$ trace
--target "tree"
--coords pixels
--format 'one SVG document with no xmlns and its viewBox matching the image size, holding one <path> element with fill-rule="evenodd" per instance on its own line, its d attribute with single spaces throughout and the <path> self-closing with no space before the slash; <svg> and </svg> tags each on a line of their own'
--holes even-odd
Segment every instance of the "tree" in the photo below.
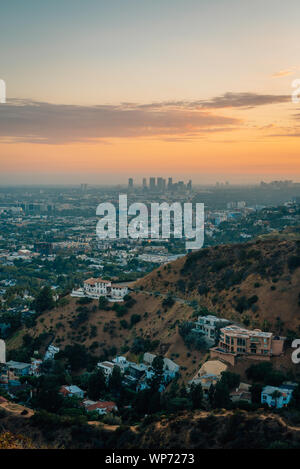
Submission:
<svg viewBox="0 0 300 469">
<path fill-rule="evenodd" d="M 108 301 L 106 297 L 102 296 L 101 295 L 99 299 L 99 303 L 98 305 L 100 310 L 106 310 L 108 306 Z"/>
<path fill-rule="evenodd" d="M 272 399 L 275 399 L 275 406 L 277 409 L 278 400 L 282 395 L 282 393 L 280 391 L 276 390 L 272 393 L 272 396 L 271 394 Z"/>
<path fill-rule="evenodd" d="M 141 316 L 138 314 L 133 314 L 130 319 L 130 327 L 132 327 L 141 320 Z"/>
<path fill-rule="evenodd" d="M 134 408 L 136 412 L 140 415 L 144 414 L 149 413 L 149 403 L 152 392 L 150 389 L 144 389 L 137 394 L 134 403 Z"/>
<path fill-rule="evenodd" d="M 154 374 L 153 375 L 150 379 L 149 383 L 152 391 L 155 392 L 159 391 L 163 376 L 163 368 L 164 364 L 162 356 L 157 356 L 153 359 L 151 367 Z"/>
<path fill-rule="evenodd" d="M 59 386 L 56 377 L 50 377 L 42 376 L 38 379 L 36 391 L 36 394 L 33 400 L 34 407 L 40 408 L 52 413 L 57 413 L 61 407 L 63 403 L 63 397 L 59 393 Z"/>
<path fill-rule="evenodd" d="M 250 387 L 251 399 L 252 403 L 257 404 L 261 403 L 261 394 L 263 386 L 260 384 L 254 384 Z"/>
<path fill-rule="evenodd" d="M 174 412 L 182 410 L 191 410 L 192 406 L 192 405 L 191 401 L 187 398 L 181 397 L 177 397 L 170 399 L 167 403 L 167 410 L 171 412 Z"/>
<path fill-rule="evenodd" d="M 212 384 L 211 384 L 208 391 L 208 399 L 210 403 L 211 406 L 213 406 L 214 400 L 215 390 L 215 386 Z"/>
<path fill-rule="evenodd" d="M 102 393 L 106 391 L 106 382 L 103 370 L 101 369 L 100 369 L 90 375 L 88 382 L 88 397 L 91 399 L 98 400 L 101 396 Z"/>
<path fill-rule="evenodd" d="M 167 309 L 173 306 L 175 302 L 175 301 L 172 297 L 170 293 L 164 300 L 163 299 L 162 306 L 166 309 Z"/>
<path fill-rule="evenodd" d="M 38 313 L 41 313 L 47 310 L 49 310 L 53 308 L 55 304 L 53 297 L 51 288 L 49 286 L 45 286 L 38 294 L 35 300 L 35 308 Z"/>
<path fill-rule="evenodd" d="M 120 391 L 122 384 L 122 380 L 121 371 L 119 367 L 120 366 L 115 366 L 109 379 L 109 388 L 112 392 L 116 392 Z"/>
<path fill-rule="evenodd" d="M 266 378 L 271 372 L 273 368 L 272 363 L 268 362 L 262 362 L 258 364 L 252 364 L 248 369 L 247 367 L 246 374 L 247 378 L 253 381 L 260 382 L 264 382 Z"/>
<path fill-rule="evenodd" d="M 231 402 L 228 388 L 225 384 L 220 381 L 216 384 L 213 399 L 213 407 L 216 408 L 227 408 L 229 407 Z"/>
<path fill-rule="evenodd" d="M 72 345 L 67 345 L 63 352 L 59 352 L 59 354 L 57 354 L 56 358 L 62 357 L 66 357 L 68 360 L 71 367 L 72 371 L 77 371 L 87 366 L 89 357 L 85 348 L 85 347 L 79 344 L 76 344 Z"/>
<path fill-rule="evenodd" d="M 227 371 L 225 371 L 221 373 L 221 382 L 228 387 L 229 390 L 235 389 L 239 387 L 240 381 L 240 376 L 239 374 Z"/>
<path fill-rule="evenodd" d="M 297 408 L 295 409 L 300 409 L 300 384 L 298 384 L 298 385 L 294 390 L 292 394 L 292 398 L 290 404 L 290 406 Z"/>
<path fill-rule="evenodd" d="M 203 396 L 203 392 L 201 384 L 202 383 L 196 384 L 193 383 L 190 389 L 189 395 L 192 402 L 193 408 L 194 409 L 200 409 L 202 405 Z"/>
</svg>

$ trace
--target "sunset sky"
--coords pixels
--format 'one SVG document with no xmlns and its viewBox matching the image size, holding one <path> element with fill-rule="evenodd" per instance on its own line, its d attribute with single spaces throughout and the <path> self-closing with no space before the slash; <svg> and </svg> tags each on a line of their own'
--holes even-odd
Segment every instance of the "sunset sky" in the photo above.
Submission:
<svg viewBox="0 0 300 469">
<path fill-rule="evenodd" d="M 6 81 L 8 102 L 0 105 L 0 184 L 79 183 L 125 183 L 130 175 L 138 181 L 144 176 L 170 176 L 186 179 L 192 178 L 195 183 L 210 183 L 227 180 L 234 183 L 243 183 L 287 179 L 300 182 L 300 104 L 292 103 L 293 81 L 300 78 L 300 0 L 178 0 L 13 0 L 1 3 L 0 20 L 0 78 Z"/>
</svg>

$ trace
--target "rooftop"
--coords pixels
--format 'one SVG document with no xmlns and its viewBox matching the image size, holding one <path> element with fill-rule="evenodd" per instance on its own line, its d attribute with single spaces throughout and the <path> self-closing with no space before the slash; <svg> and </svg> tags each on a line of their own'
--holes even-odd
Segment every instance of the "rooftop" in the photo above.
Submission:
<svg viewBox="0 0 300 469">
<path fill-rule="evenodd" d="M 270 332 L 262 332 L 261 330 L 257 329 L 251 330 L 245 329 L 235 325 L 230 325 L 221 329 L 221 332 L 228 333 L 231 335 L 246 337 L 252 336 L 259 337 L 267 338 L 271 338 L 273 334 Z"/>
<path fill-rule="evenodd" d="M 111 282 L 107 280 L 105 280 L 101 278 L 90 278 L 84 281 L 85 284 L 94 285 L 98 283 L 111 284 Z"/>
</svg>

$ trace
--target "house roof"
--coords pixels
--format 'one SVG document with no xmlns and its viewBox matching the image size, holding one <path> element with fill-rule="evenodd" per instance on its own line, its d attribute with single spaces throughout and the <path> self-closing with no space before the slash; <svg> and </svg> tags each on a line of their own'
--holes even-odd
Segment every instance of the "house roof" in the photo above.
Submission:
<svg viewBox="0 0 300 469">
<path fill-rule="evenodd" d="M 77 386 L 75 385 L 70 385 L 70 386 L 65 385 L 60 388 L 60 392 L 65 396 L 69 394 L 81 393 L 84 391 Z"/>
<path fill-rule="evenodd" d="M 224 327 L 220 331 L 236 337 L 254 337 L 271 338 L 273 334 L 269 332 L 264 332 L 258 329 L 250 330 L 241 327 L 236 325 L 232 325 Z"/>
<path fill-rule="evenodd" d="M 114 363 L 107 361 L 103 361 L 105 362 L 100 362 L 96 365 L 98 366 L 102 366 L 110 368 L 114 368 Z"/>
<path fill-rule="evenodd" d="M 99 409 L 104 409 L 110 412 L 111 411 L 115 408 L 116 408 L 116 403 L 112 401 L 99 401 L 87 406 L 86 409 L 89 411 L 91 411 Z"/>
<path fill-rule="evenodd" d="M 31 364 L 30 363 L 26 363 L 13 361 L 10 361 L 5 364 L 10 368 L 12 368 L 21 370 L 31 366 Z"/>
<path fill-rule="evenodd" d="M 284 387 L 266 386 L 262 389 L 262 394 L 272 395 L 275 391 L 276 391 L 280 392 L 283 397 L 285 397 L 290 394 L 291 394 L 293 390 Z"/>
<path fill-rule="evenodd" d="M 94 285 L 98 283 L 111 284 L 111 282 L 103 279 L 101 278 L 90 278 L 84 281 L 85 284 Z"/>
</svg>

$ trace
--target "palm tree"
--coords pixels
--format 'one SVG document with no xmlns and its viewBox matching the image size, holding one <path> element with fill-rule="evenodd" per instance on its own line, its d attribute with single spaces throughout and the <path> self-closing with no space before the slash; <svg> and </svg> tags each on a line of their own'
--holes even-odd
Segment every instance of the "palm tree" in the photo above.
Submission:
<svg viewBox="0 0 300 469">
<path fill-rule="evenodd" d="M 277 404 L 278 400 L 277 402 L 278 398 L 279 398 L 283 395 L 282 394 L 280 391 L 276 390 L 272 393 L 272 396 L 271 394 L 272 399 L 275 399 L 275 406 L 277 409 Z"/>
</svg>

